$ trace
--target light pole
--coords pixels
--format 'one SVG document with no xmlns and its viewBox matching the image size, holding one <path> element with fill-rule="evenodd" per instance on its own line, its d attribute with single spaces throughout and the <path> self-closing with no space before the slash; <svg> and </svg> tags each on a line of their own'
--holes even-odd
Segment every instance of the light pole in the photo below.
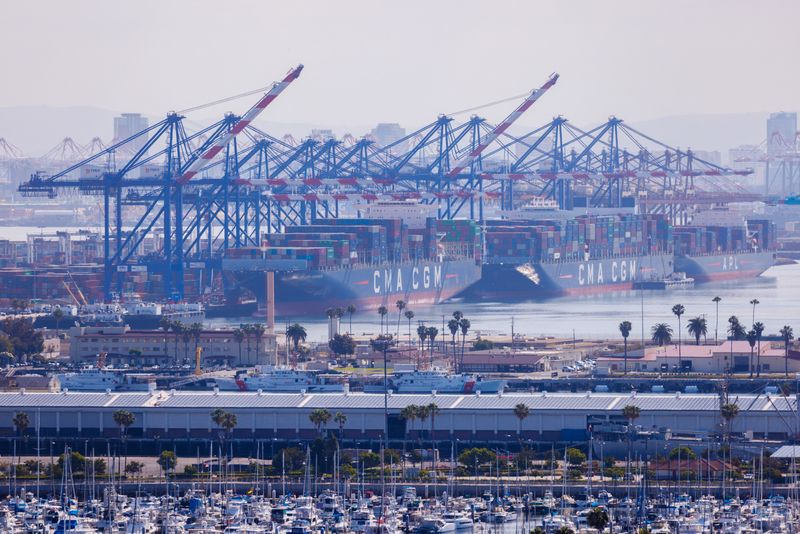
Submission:
<svg viewBox="0 0 800 534">
<path fill-rule="evenodd" d="M 381 517 L 384 517 L 385 497 L 385 471 L 383 459 L 388 448 L 388 385 L 387 362 L 387 353 L 389 349 L 394 343 L 391 334 L 382 335 L 375 339 L 371 340 L 372 349 L 383 353 L 384 401 L 384 420 L 383 443 L 383 450 L 381 456 L 381 475 L 382 485 L 381 508 Z"/>
</svg>

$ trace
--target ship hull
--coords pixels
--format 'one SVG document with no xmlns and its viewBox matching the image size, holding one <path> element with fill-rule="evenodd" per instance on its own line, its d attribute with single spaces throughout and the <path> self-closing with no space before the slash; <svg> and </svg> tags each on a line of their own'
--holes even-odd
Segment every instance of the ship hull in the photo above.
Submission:
<svg viewBox="0 0 800 534">
<path fill-rule="evenodd" d="M 429 305 L 441 303 L 461 293 L 481 278 L 481 267 L 473 260 L 464 259 L 439 262 L 422 262 L 326 270 L 275 271 L 275 297 L 276 313 L 280 315 L 309 315 L 322 313 L 330 307 L 354 304 L 359 310 L 376 309 L 381 306 L 393 307 L 395 302 L 402 299 L 409 305 Z M 266 278 L 263 271 L 236 270 L 232 272 L 238 284 L 252 292 L 262 308 L 266 298 Z"/>
<path fill-rule="evenodd" d="M 590 259 L 586 261 L 569 261 L 545 263 L 508 263 L 484 265 L 482 281 L 470 292 L 470 296 L 511 300 L 521 300 L 567 296 L 575 296 L 599 294 L 632 290 L 635 282 L 642 279 L 662 279 L 673 273 L 673 257 L 668 254 L 654 254 L 654 255 L 601 259 Z"/>
<path fill-rule="evenodd" d="M 679 272 L 685 272 L 687 276 L 694 278 L 698 282 L 708 282 L 732 280 L 747 278 L 753 278 L 759 276 L 775 263 L 775 253 L 771 251 L 761 251 L 759 252 L 732 252 L 692 256 L 682 255 L 675 258 L 675 270 Z"/>
</svg>

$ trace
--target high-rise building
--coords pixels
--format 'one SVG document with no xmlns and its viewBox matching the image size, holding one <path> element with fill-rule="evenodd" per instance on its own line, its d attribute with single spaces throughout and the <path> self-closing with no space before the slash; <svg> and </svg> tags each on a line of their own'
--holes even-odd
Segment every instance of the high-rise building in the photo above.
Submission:
<svg viewBox="0 0 800 534">
<path fill-rule="evenodd" d="M 380 123 L 370 132 L 379 147 L 385 147 L 394 143 L 406 136 L 406 130 L 396 123 Z M 404 142 L 393 148 L 393 152 L 397 154 L 405 152 L 407 149 L 407 143 Z"/>
<path fill-rule="evenodd" d="M 311 134 L 311 138 L 318 141 L 327 141 L 335 138 L 333 130 L 329 129 L 312 129 Z"/>
<path fill-rule="evenodd" d="M 796 153 L 797 119 L 797 112 L 778 112 L 770 115 L 767 121 L 767 136 L 766 140 L 767 152 L 767 169 L 765 175 L 765 193 L 784 196 L 796 192 L 796 184 L 798 179 L 796 159 L 787 155 Z"/>
<path fill-rule="evenodd" d="M 147 118 L 138 113 L 124 113 L 120 116 L 114 118 L 114 142 L 120 141 L 132 136 L 137 133 L 148 128 L 149 122 Z M 130 152 L 137 152 L 147 143 L 148 136 L 144 135 L 127 144 Z"/>
<path fill-rule="evenodd" d="M 702 160 L 706 162 L 721 166 L 722 158 L 721 152 L 717 151 L 697 150 L 693 150 L 694 157 Z"/>
<path fill-rule="evenodd" d="M 767 152 L 769 156 L 780 155 L 793 150 L 795 143 L 795 137 L 797 133 L 797 113 L 793 112 L 779 112 L 771 114 L 767 121 Z"/>
</svg>

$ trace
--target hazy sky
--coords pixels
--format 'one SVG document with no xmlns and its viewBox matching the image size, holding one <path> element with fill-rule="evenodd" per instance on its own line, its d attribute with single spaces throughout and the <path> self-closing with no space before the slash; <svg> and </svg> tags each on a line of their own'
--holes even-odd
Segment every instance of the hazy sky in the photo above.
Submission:
<svg viewBox="0 0 800 534">
<path fill-rule="evenodd" d="M 601 121 L 611 114 L 634 121 L 671 115 L 799 109 L 800 73 L 795 60 L 800 46 L 800 1 L 555 1 L 551 2 L 473 1 L 203 1 L 149 0 L 126 1 L 74 0 L 68 1 L 6 0 L 0 18 L 0 47 L 3 51 L 0 107 L 26 105 L 76 106 L 85 105 L 157 115 L 260 87 L 282 76 L 291 66 L 302 62 L 307 66 L 301 78 L 267 112 L 271 121 L 300 123 L 359 124 L 394 121 L 410 126 L 428 123 L 439 113 L 462 109 L 525 92 L 542 83 L 553 70 L 562 74 L 559 83 L 525 118 L 525 124 L 539 124 L 560 113 L 580 123 Z M 501 118 L 514 104 L 506 104 L 480 113 L 493 122 Z M 253 98 L 224 106 L 242 113 Z"/>
</svg>

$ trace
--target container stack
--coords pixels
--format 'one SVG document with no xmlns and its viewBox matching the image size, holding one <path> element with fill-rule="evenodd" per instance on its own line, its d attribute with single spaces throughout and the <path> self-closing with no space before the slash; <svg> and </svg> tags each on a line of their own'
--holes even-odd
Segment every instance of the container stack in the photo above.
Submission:
<svg viewBox="0 0 800 534">
<path fill-rule="evenodd" d="M 651 215 L 644 216 L 622 215 L 618 216 L 582 216 L 567 220 L 493 221 L 487 226 L 486 249 L 488 261 L 497 261 L 501 258 L 511 262 L 515 257 L 533 261 L 581 260 L 588 256 L 592 258 L 625 257 L 656 253 L 671 250 L 671 226 L 663 217 Z"/>
<path fill-rule="evenodd" d="M 759 219 L 759 220 L 747 220 L 747 226 L 752 238 L 751 242 L 756 245 L 759 249 L 773 249 L 776 245 L 776 229 L 775 224 L 768 220 Z"/>
</svg>

